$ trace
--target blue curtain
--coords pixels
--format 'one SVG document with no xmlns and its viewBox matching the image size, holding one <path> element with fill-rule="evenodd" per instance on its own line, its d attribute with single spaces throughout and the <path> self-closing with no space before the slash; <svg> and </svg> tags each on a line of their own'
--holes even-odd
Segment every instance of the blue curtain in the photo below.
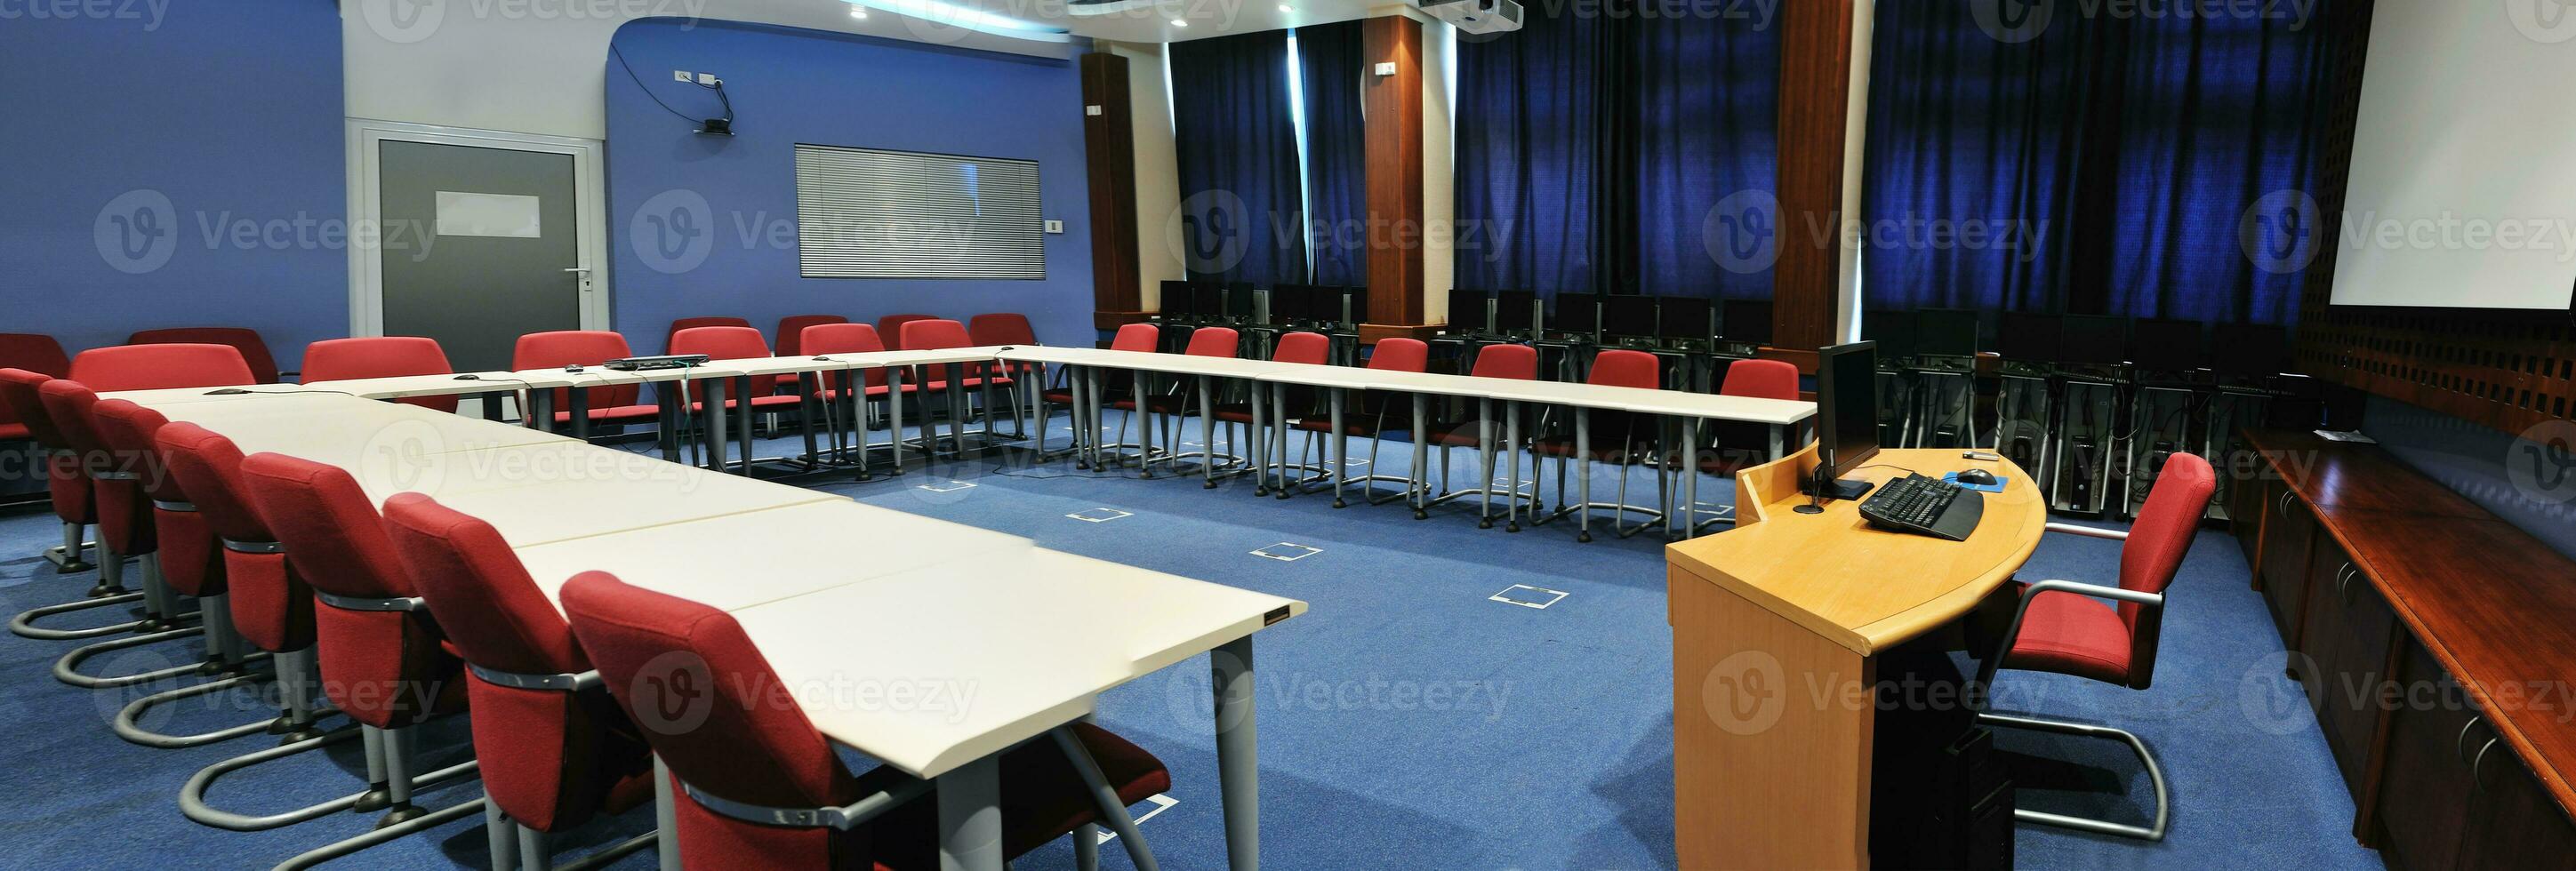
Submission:
<svg viewBox="0 0 2576 871">
<path fill-rule="evenodd" d="M 1779 32 L 1771 20 L 1744 16 L 1685 16 L 1638 20 L 1632 42 L 1637 81 L 1634 244 L 1639 290 L 1658 295 L 1768 299 L 1772 288 L 1771 266 L 1780 233 L 1805 230 L 1779 226 L 1776 198 Z"/>
<path fill-rule="evenodd" d="M 1455 154 L 1455 216 L 1460 226 L 1455 254 L 1457 287 L 1487 290 L 1530 290 L 1548 298 L 1559 292 L 1593 292 L 1625 286 L 1624 257 L 1616 253 L 1617 227 L 1623 221 L 1613 185 L 1605 183 L 1626 158 L 1614 136 L 1623 79 L 1617 42 L 1625 23 L 1606 15 L 1547 15 L 1547 4 L 1532 4 L 1522 30 L 1497 37 L 1460 39 Z"/>
<path fill-rule="evenodd" d="M 1296 28 L 1306 134 L 1309 243 L 1312 251 L 1312 283 L 1324 285 L 1363 286 L 1368 282 L 1364 123 L 1361 92 L 1365 66 L 1360 21 Z"/>
<path fill-rule="evenodd" d="M 1302 195 L 1287 63 L 1287 32 L 1282 30 L 1179 42 L 1169 46 L 1174 108 L 1175 144 L 1181 193 L 1185 268 L 1193 279 L 1252 282 L 1261 285 L 1304 282 L 1307 274 L 1304 234 L 1297 223 Z"/>
<path fill-rule="evenodd" d="M 2295 18 L 2296 4 L 2264 5 L 2265 16 L 2094 16 L 2075 0 L 2058 0 L 2003 36 L 1968 3 L 1881 3 L 1876 20 L 1863 202 L 1864 279 L 1869 306 L 1894 308 L 1951 307 L 2183 318 L 2208 322 L 2287 323 L 2294 319 L 2308 264 L 2304 256 L 2262 256 L 2248 235 L 2249 215 L 2312 202 L 2327 96 L 2335 82 L 2340 5 L 2316 4 L 2316 18 Z M 2312 205 L 2292 220 L 2314 222 Z"/>
</svg>

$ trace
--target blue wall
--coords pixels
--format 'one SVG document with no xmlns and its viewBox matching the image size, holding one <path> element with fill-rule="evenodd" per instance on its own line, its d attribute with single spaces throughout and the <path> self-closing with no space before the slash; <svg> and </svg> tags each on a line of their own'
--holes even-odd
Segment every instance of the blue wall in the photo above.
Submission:
<svg viewBox="0 0 2576 871">
<path fill-rule="evenodd" d="M 635 73 L 607 58 L 608 175 L 617 327 L 644 353 L 659 350 L 670 321 L 681 316 L 745 316 L 768 335 L 782 316 L 817 312 L 870 321 L 881 315 L 917 311 L 961 320 L 978 313 L 1010 311 L 1027 314 L 1044 343 L 1089 345 L 1094 338 L 1080 81 L 1074 63 L 783 28 L 656 19 L 627 24 L 613 42 Z M 793 146 L 800 143 L 1037 160 L 1046 218 L 1065 220 L 1067 232 L 1047 236 L 1044 281 L 803 279 L 799 274 Z M 707 71 L 723 77 L 737 115 L 736 137 L 695 135 L 696 126 L 655 103 L 653 96 L 696 118 L 721 115 L 713 92 L 672 80 L 672 70 Z M 673 216 L 701 224 L 703 236 L 667 233 Z"/>
<path fill-rule="evenodd" d="M 0 265 L 0 331 L 52 333 L 71 350 L 120 343 L 129 332 L 148 327 L 231 325 L 258 328 L 289 369 L 310 340 L 346 335 L 348 327 L 341 22 L 331 0 L 225 0 L 213 2 L 87 4 L 104 12 L 100 17 L 40 18 L 27 13 L 60 4 L 15 4 L 21 14 L 0 22 L 0 82 L 6 82 L 5 120 L 0 125 Z"/>
<path fill-rule="evenodd" d="M 2466 420 L 2372 394 L 2369 398 L 2362 430 L 2403 461 L 2570 557 L 2576 557 L 2576 470 L 2560 470 L 2544 457 L 2565 456 L 2541 445 Z M 2561 427 L 2559 439 L 2576 432 L 2576 427 L 2562 422 L 2544 427 Z M 2561 443 L 2560 450 L 2576 449 L 2576 444 Z"/>
</svg>

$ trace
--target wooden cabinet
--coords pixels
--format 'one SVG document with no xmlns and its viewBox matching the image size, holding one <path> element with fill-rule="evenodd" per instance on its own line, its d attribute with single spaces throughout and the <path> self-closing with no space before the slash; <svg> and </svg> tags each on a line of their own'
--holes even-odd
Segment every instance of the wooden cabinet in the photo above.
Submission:
<svg viewBox="0 0 2576 871">
<path fill-rule="evenodd" d="M 2380 717 L 2391 706 L 2385 688 L 2390 675 L 2392 642 L 2398 631 L 2395 616 L 2357 565 L 2331 540 L 2318 540 L 2312 546 L 2298 650 L 2308 658 L 2299 677 L 2308 688 L 2320 726 L 2349 788 L 2361 800 Z"/>
<path fill-rule="evenodd" d="M 2383 779 L 2378 798 L 2380 828 L 2386 833 L 2383 848 L 2391 866 L 2413 871 L 2451 871 L 2455 869 L 2576 869 L 2576 822 L 2569 819 L 2469 702 L 2459 685 L 2425 649 L 2409 640 L 2404 644 L 2398 682 L 2407 702 L 2390 715 Z"/>
<path fill-rule="evenodd" d="M 2297 495 L 2285 487 L 2269 487 L 2260 539 L 2259 571 L 2264 597 L 2285 647 L 2301 649 L 2301 625 L 2309 593 L 2310 548 L 2315 535 L 2315 517 Z"/>
<path fill-rule="evenodd" d="M 2285 484 L 2277 475 L 2265 473 L 2240 473 L 2231 479 L 2227 503 L 2229 530 L 2238 542 L 2249 567 L 2259 566 L 2261 525 L 2267 516 L 2264 507 Z M 2255 586 L 2260 587 L 2258 574 Z"/>
<path fill-rule="evenodd" d="M 2536 871 L 2569 871 L 2576 868 L 2576 826 L 2507 747 L 2484 745 L 2471 756 L 2470 779 L 2472 796 L 2460 850 L 2460 867 L 2477 869 L 2532 869 Z"/>
</svg>

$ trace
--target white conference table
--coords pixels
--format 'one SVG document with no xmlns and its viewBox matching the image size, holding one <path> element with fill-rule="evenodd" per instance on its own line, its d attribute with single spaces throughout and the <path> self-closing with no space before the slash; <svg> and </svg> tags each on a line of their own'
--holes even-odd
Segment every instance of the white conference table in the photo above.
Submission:
<svg viewBox="0 0 2576 871">
<path fill-rule="evenodd" d="M 1068 366 L 1083 374 L 1081 378 L 1070 380 L 1075 394 L 1078 450 L 1087 436 L 1089 463 L 1096 468 L 1107 460 L 1100 432 L 1104 427 L 1104 370 L 1126 369 L 1133 379 L 1132 394 L 1141 403 L 1149 396 L 1146 372 L 1193 378 L 1200 410 L 1202 451 L 1198 452 L 1204 486 L 1214 488 L 1216 476 L 1213 431 L 1214 380 L 1220 379 L 1258 380 L 1265 374 L 1296 365 L 1244 359 L 1072 347 L 1014 346 L 997 350 L 997 355 L 1003 362 Z M 1187 454 L 1168 450 L 1163 458 L 1153 457 L 1154 437 L 1150 426 L 1140 426 L 1140 467 L 1149 478 L 1153 463 L 1175 461 Z M 1252 428 L 1256 435 L 1266 431 L 1264 410 L 1259 403 L 1252 403 Z M 1262 438 L 1254 438 L 1252 468 L 1263 466 Z M 1036 380 L 1044 380 L 1041 368 Z"/>
<path fill-rule="evenodd" d="M 1035 549 L 1033 541 L 1012 535 L 843 500 L 829 500 L 712 517 L 664 527 L 640 529 L 518 548 L 519 557 L 540 589 L 553 599 L 569 578 L 584 571 L 605 571 L 632 585 L 734 611 L 887 574 L 900 573 L 976 555 L 1000 557 Z M 805 542 L 795 547 L 772 547 L 776 542 Z"/>
</svg>

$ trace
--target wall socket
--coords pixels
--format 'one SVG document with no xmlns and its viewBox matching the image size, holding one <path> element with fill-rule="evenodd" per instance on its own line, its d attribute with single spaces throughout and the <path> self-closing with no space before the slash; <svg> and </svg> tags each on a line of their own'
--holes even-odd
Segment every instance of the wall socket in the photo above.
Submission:
<svg viewBox="0 0 2576 871">
<path fill-rule="evenodd" d="M 673 73 L 675 81 L 687 83 L 693 83 L 695 80 L 694 74 L 688 71 L 674 70 Z"/>
<path fill-rule="evenodd" d="M 1050 234 L 1060 234 L 1064 232 L 1064 222 L 1061 220 L 1044 220 L 1044 232 Z"/>
</svg>

